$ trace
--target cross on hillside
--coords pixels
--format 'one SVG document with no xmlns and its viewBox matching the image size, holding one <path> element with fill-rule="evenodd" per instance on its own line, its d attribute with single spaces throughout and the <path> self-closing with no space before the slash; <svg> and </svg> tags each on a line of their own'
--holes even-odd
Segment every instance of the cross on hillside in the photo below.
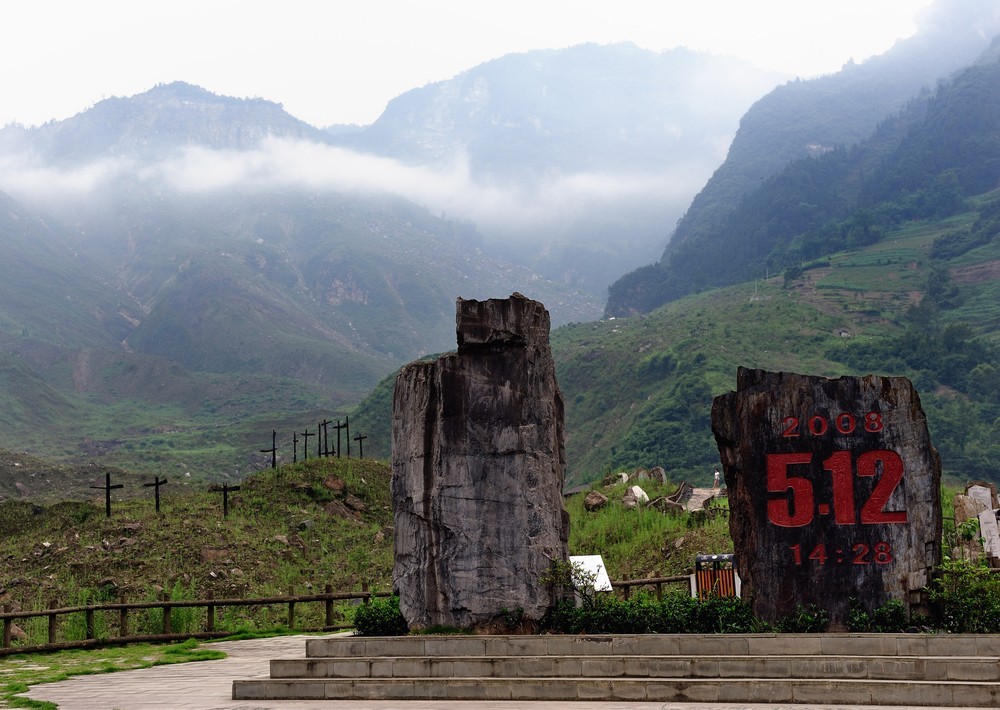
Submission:
<svg viewBox="0 0 1000 710">
<path fill-rule="evenodd" d="M 168 483 L 168 479 L 161 480 L 156 476 L 153 483 L 147 483 L 143 484 L 143 487 L 154 487 L 155 510 L 158 514 L 160 511 L 160 486 Z"/>
<path fill-rule="evenodd" d="M 368 437 L 358 434 L 353 439 L 358 442 L 359 452 L 359 458 L 363 459 L 363 440 Z"/>
<path fill-rule="evenodd" d="M 302 431 L 303 441 L 304 460 L 308 460 L 308 438 L 317 435 L 308 430 Z"/>
<path fill-rule="evenodd" d="M 106 472 L 106 481 L 104 486 L 91 486 L 92 489 L 101 489 L 105 490 L 106 504 L 106 516 L 111 517 L 111 490 L 116 489 L 121 489 L 125 486 L 122 484 L 111 485 L 111 474 Z"/>
<path fill-rule="evenodd" d="M 276 442 L 276 430 L 272 430 L 272 447 L 269 449 L 263 449 L 259 451 L 262 453 L 271 453 L 272 460 L 271 465 L 272 469 L 276 469 L 276 453 L 277 449 Z"/>
</svg>

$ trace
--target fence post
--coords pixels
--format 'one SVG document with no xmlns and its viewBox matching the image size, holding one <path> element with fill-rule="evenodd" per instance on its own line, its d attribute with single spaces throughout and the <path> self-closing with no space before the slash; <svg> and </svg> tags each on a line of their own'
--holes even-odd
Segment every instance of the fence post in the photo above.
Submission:
<svg viewBox="0 0 1000 710">
<path fill-rule="evenodd" d="M 362 581 L 362 599 L 363 603 L 368 604 L 370 601 L 370 596 L 368 593 L 368 585 L 367 581 Z"/>
<path fill-rule="evenodd" d="M 91 640 L 95 638 L 95 633 L 94 610 L 88 607 L 85 611 L 85 635 L 87 640 Z"/>
<path fill-rule="evenodd" d="M 293 599 L 288 602 L 288 612 L 287 625 L 290 630 L 294 629 L 295 619 L 295 603 Z M 288 594 L 290 597 L 294 596 L 294 585 L 289 585 Z"/>
<path fill-rule="evenodd" d="M 329 627 L 333 625 L 334 606 L 332 597 L 328 597 L 325 601 L 325 626 Z M 332 595 L 333 591 L 333 586 L 329 583 L 325 585 L 325 593 L 328 595 Z"/>
<path fill-rule="evenodd" d="M 624 574 L 623 577 L 624 583 L 623 587 L 624 595 L 624 600 L 630 600 L 631 585 L 628 583 L 630 578 L 628 574 Z"/>
<path fill-rule="evenodd" d="M 663 588 L 662 581 L 657 581 L 655 585 L 656 591 L 657 600 L 662 602 L 662 596 Z M 661 576 L 658 571 L 654 572 L 654 576 L 659 580 Z"/>
<path fill-rule="evenodd" d="M 119 623 L 119 636 L 124 637 L 128 636 L 128 608 L 124 606 L 120 608 Z"/>
<path fill-rule="evenodd" d="M 206 625 L 206 631 L 210 632 L 214 631 L 215 623 L 215 604 L 208 603 L 206 609 L 207 616 Z M 214 595 L 210 590 L 207 595 L 207 599 L 210 601 L 214 599 Z"/>
<path fill-rule="evenodd" d="M 171 607 L 166 605 L 162 606 L 163 614 L 163 634 L 171 634 Z M 162 593 L 162 601 L 167 602 L 170 600 L 170 594 L 165 589 Z"/>
<path fill-rule="evenodd" d="M 50 613 L 48 616 L 48 644 L 56 644 L 58 618 L 56 614 Z M 50 610 L 58 608 L 58 600 L 52 599 L 49 604 L 49 608 Z"/>
<path fill-rule="evenodd" d="M 2 640 L 3 648 L 9 648 L 11 644 L 11 638 L 12 628 L 11 630 L 12 621 L 9 617 L 5 617 L 3 623 L 3 638 Z M 3 607 L 4 614 L 11 611 L 12 607 L 10 603 L 5 603 Z"/>
</svg>

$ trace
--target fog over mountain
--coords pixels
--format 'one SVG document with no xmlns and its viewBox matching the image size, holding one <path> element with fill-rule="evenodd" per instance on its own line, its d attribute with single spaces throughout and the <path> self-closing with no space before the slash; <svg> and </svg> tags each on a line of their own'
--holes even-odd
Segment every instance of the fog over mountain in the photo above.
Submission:
<svg viewBox="0 0 1000 710">
<path fill-rule="evenodd" d="M 87 200 L 127 184 L 183 194 L 243 189 L 386 193 L 400 196 L 449 219 L 476 224 L 484 251 L 533 268 L 540 276 L 571 285 L 601 300 L 609 280 L 662 252 L 668 229 L 723 156 L 743 110 L 780 79 L 738 61 L 678 49 L 658 54 L 625 44 L 606 46 L 590 45 L 507 56 L 396 98 L 376 123 L 357 131 L 319 130 L 293 118 L 272 101 L 223 98 L 181 82 L 159 86 L 134 97 L 107 99 L 73 118 L 32 129 L 10 126 L 0 131 L 0 189 L 40 204 L 51 198 L 60 205 L 65 194 Z"/>
</svg>

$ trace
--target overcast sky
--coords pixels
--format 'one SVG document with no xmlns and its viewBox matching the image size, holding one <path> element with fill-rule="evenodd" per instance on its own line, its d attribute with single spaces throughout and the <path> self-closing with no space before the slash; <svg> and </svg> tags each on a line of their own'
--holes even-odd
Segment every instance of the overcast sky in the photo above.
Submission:
<svg viewBox="0 0 1000 710">
<path fill-rule="evenodd" d="M 265 98 L 282 104 L 289 113 L 315 126 L 374 122 L 389 100 L 406 90 L 451 77 L 473 66 L 508 53 L 594 42 L 629 41 L 656 52 L 679 46 L 749 59 L 758 66 L 804 77 L 836 71 L 850 59 L 861 61 L 916 31 L 916 19 L 931 0 L 541 0 L 84 0 L 3 0 L 0 28 L 0 126 L 15 121 L 29 126 L 74 115 L 106 97 L 138 94 L 158 83 L 184 80 L 222 95 Z"/>
</svg>

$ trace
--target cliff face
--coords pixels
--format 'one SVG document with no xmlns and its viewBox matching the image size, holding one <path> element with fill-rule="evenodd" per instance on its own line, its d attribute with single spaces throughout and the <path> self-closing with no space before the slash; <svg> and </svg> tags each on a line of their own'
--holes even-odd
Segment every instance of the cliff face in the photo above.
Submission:
<svg viewBox="0 0 1000 710">
<path fill-rule="evenodd" d="M 465 628 L 489 623 L 504 610 L 524 609 L 524 619 L 539 620 L 554 602 L 545 579 L 552 563 L 567 561 L 568 520 L 561 505 L 565 463 L 562 401 L 549 346 L 549 315 L 542 304 L 515 293 L 509 299 L 457 300 L 458 351 L 431 362 L 415 362 L 403 368 L 395 382 L 392 441 L 392 490 L 395 513 L 395 562 L 393 576 L 403 614 L 412 629 L 443 625 Z"/>
</svg>

